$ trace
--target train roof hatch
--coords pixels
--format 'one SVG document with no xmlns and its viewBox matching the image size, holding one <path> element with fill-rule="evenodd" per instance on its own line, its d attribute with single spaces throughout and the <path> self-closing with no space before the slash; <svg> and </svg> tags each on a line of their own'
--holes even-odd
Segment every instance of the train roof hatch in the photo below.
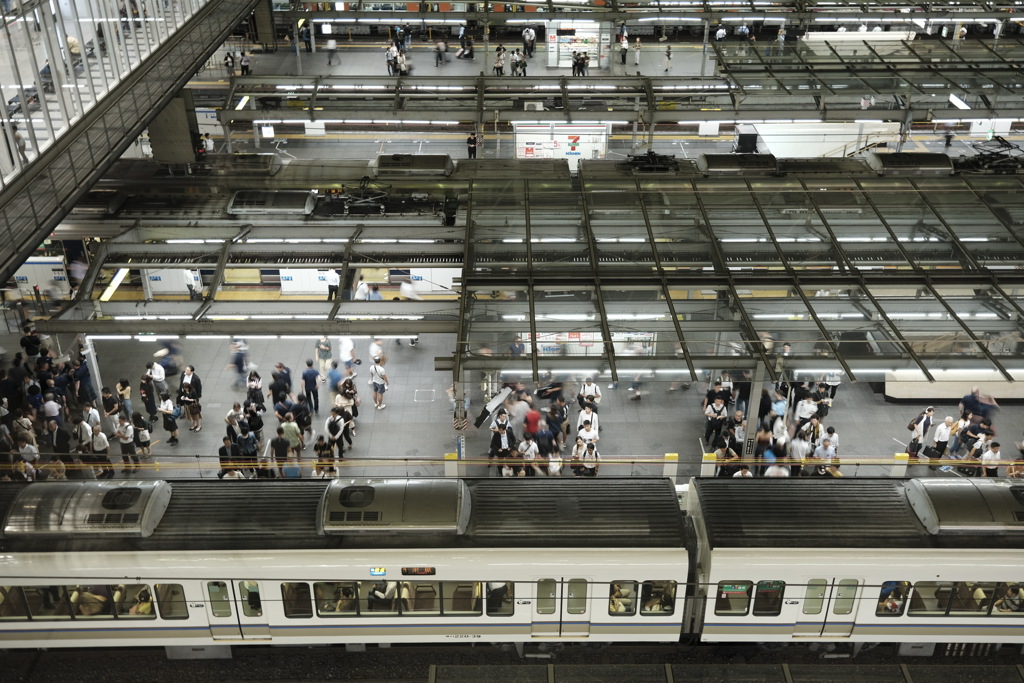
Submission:
<svg viewBox="0 0 1024 683">
<path fill-rule="evenodd" d="M 917 479 L 907 482 L 907 497 L 912 507 L 929 532 L 934 535 L 989 534 L 1002 536 L 1024 534 L 1024 486 L 1008 480 L 980 479 Z"/>
<path fill-rule="evenodd" d="M 318 511 L 319 534 L 330 535 L 369 533 L 427 533 L 457 535 L 464 534 L 469 522 L 470 512 L 470 497 L 466 484 L 458 479 L 382 479 L 333 480 L 324 493 Z"/>
<path fill-rule="evenodd" d="M 4 538 L 26 538 L 61 534 L 115 536 L 145 538 L 152 535 L 168 506 L 171 496 L 171 485 L 165 481 L 113 482 L 96 481 L 74 486 L 65 482 L 37 483 L 26 487 L 17 497 L 4 521 Z"/>
</svg>

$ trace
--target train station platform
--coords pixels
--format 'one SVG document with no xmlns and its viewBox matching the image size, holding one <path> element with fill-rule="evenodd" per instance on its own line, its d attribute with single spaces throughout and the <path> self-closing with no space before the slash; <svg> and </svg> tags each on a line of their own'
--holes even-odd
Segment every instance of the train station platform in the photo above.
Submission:
<svg viewBox="0 0 1024 683">
<path fill-rule="evenodd" d="M 385 339 L 386 367 L 391 383 L 384 410 L 374 410 L 368 378 L 367 338 L 355 339 L 357 355 L 364 360 L 355 384 L 363 400 L 354 441 L 339 469 L 338 477 L 446 476 L 445 454 L 458 454 L 458 472 L 464 476 L 499 476 L 495 468 L 487 469 L 490 418 L 478 429 L 472 424 L 486 400 L 478 384 L 468 387 L 470 424 L 461 447 L 452 424 L 453 410 L 446 391 L 451 382 L 451 372 L 435 372 L 435 357 L 449 357 L 455 341 L 451 335 L 423 334 L 418 345 L 411 348 L 405 339 Z M 672 391 L 667 381 L 643 382 L 639 401 L 624 382 L 612 389 L 605 377 L 601 383 L 600 429 L 601 476 L 678 476 L 680 482 L 701 472 L 704 425 L 700 404 L 708 385 L 705 381 Z M 187 421 L 181 419 L 180 445 L 167 445 L 168 435 L 157 422 L 153 430 L 153 458 L 142 462 L 142 472 L 123 476 L 130 478 L 213 478 L 220 469 L 217 452 L 225 432 L 225 416 L 235 402 L 244 401 L 244 392 L 231 389 L 236 375 L 229 365 L 228 339 L 180 339 L 184 363 L 193 365 L 203 384 L 203 430 L 189 433 Z M 907 422 L 927 406 L 920 402 L 888 403 L 867 382 L 841 384 L 825 426 L 836 427 L 843 476 L 888 476 L 896 453 L 904 451 L 908 439 Z M 153 360 L 157 344 L 93 337 L 103 386 L 112 386 L 121 378 L 127 378 L 135 388 L 148 360 Z M 249 337 L 249 357 L 267 384 L 278 361 L 291 369 L 296 386 L 307 359 L 314 358 L 314 337 L 270 340 Z M 1013 445 L 1024 417 L 1024 405 L 1004 405 L 994 423 L 1008 462 L 1018 455 Z M 906 474 L 917 477 L 959 477 L 951 468 L 935 469 L 912 463 Z M 937 420 L 955 414 L 959 396 L 934 396 Z M 313 421 L 317 433 L 322 433 L 330 401 L 330 394 L 321 387 L 319 418 Z M 301 461 L 303 478 L 314 476 L 312 445 L 307 446 Z M 271 439 L 278 423 L 271 413 L 266 420 L 265 434 Z M 576 423 L 575 391 L 569 391 L 570 421 Z M 1 343 L 9 349 L 17 349 L 17 338 L 7 338 Z M 120 470 L 115 444 L 110 458 Z M 136 394 L 132 397 L 136 410 L 141 405 Z M 572 476 L 566 466 L 562 476 Z"/>
</svg>

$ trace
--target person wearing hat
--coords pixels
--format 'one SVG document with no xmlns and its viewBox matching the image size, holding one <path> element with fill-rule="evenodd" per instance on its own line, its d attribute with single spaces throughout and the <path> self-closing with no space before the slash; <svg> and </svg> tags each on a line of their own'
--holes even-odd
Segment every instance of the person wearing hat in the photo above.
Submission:
<svg viewBox="0 0 1024 683">
<path fill-rule="evenodd" d="M 374 364 L 370 370 L 370 383 L 373 388 L 373 400 L 377 410 L 383 410 L 386 406 L 383 401 L 385 393 L 389 385 L 389 381 L 384 369 L 381 356 L 374 356 L 373 360 Z"/>
<path fill-rule="evenodd" d="M 586 444 L 586 450 L 583 455 L 583 476 L 590 477 L 596 477 L 600 466 L 600 456 L 597 450 L 594 441 Z"/>
</svg>

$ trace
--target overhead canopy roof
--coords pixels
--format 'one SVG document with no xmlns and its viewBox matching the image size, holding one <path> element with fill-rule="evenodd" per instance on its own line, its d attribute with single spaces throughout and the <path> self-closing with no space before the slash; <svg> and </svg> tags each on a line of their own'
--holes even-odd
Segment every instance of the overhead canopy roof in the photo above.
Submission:
<svg viewBox="0 0 1024 683">
<path fill-rule="evenodd" d="M 851 378 L 898 368 L 918 369 L 925 380 L 944 368 L 994 370 L 1007 379 L 1024 377 L 1020 356 L 1024 246 L 1024 188 L 1019 176 L 915 175 L 914 167 L 883 177 L 847 160 L 797 163 L 803 171 L 764 176 L 704 176 L 688 161 L 675 172 L 640 174 L 617 162 L 583 161 L 578 179 L 547 162 L 507 162 L 502 179 L 478 179 L 470 162 L 449 178 L 395 180 L 392 190 L 457 197 L 455 226 L 409 226 L 407 219 L 381 217 L 376 224 L 335 221 L 329 229 L 304 221 L 243 226 L 238 220 L 208 221 L 200 240 L 192 228 L 157 226 L 158 220 L 131 220 L 137 226 L 109 244 L 93 272 L 110 274 L 116 268 L 202 267 L 211 271 L 218 286 L 225 267 L 362 268 L 462 268 L 450 300 L 388 302 L 242 301 L 224 299 L 215 285 L 208 301 L 81 302 L 41 327 L 49 330 L 125 334 L 407 334 L 412 330 L 456 333 L 452 369 L 503 369 L 528 375 L 554 369 L 594 370 L 609 366 L 614 376 L 643 370 L 682 375 L 713 368 L 751 368 L 760 360 L 772 371 L 783 340 L 793 345 L 788 367 L 846 370 Z M 531 356 L 513 361 L 499 354 L 514 333 L 539 339 Z M 891 168 L 903 156 L 887 155 Z"/>
</svg>

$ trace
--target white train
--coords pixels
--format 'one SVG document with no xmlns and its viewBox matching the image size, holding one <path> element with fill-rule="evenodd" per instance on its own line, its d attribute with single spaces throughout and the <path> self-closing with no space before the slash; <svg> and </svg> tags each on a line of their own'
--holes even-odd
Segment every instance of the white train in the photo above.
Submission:
<svg viewBox="0 0 1024 683">
<path fill-rule="evenodd" d="M 381 479 L 314 481 L 57 482 L 0 486 L 0 644 L 9 648 L 129 645 L 166 645 L 456 642 L 627 641 L 670 642 L 696 637 L 703 641 L 1024 643 L 1024 616 L 1015 585 L 1024 579 L 1024 486 L 997 480 L 692 480 L 682 506 L 669 479 Z"/>
</svg>

